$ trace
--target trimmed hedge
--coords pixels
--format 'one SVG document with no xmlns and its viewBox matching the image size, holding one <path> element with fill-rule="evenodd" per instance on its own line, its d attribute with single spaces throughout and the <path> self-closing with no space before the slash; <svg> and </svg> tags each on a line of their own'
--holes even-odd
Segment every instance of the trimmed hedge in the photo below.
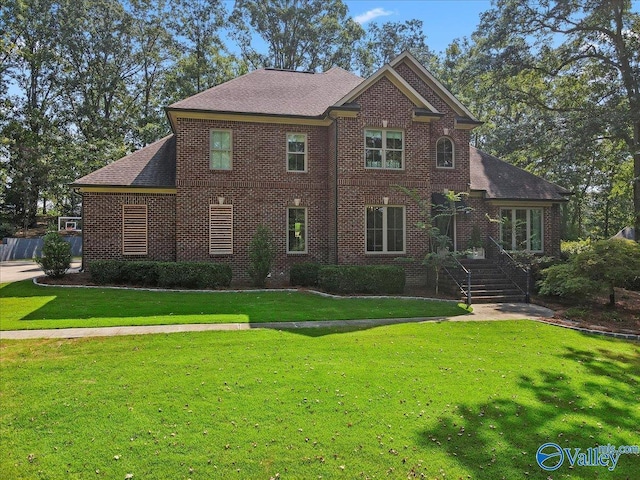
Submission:
<svg viewBox="0 0 640 480">
<path fill-rule="evenodd" d="M 165 262 L 143 261 L 99 260 L 91 262 L 89 269 L 92 280 L 99 284 L 122 284 L 157 287 L 206 288 L 214 288 L 227 287 L 231 284 L 232 272 L 230 265 L 205 262 Z"/>
<path fill-rule="evenodd" d="M 292 265 L 290 272 L 290 284 L 294 286 L 313 287 L 318 286 L 318 277 L 321 265 L 317 263 L 308 262 Z"/>
<path fill-rule="evenodd" d="M 381 294 L 396 294 L 404 292 L 405 280 L 405 271 L 401 266 L 383 265 L 369 265 L 359 266 L 340 265 L 336 266 L 321 266 L 318 275 L 318 286 L 325 291 L 333 293 L 358 293 Z"/>
</svg>

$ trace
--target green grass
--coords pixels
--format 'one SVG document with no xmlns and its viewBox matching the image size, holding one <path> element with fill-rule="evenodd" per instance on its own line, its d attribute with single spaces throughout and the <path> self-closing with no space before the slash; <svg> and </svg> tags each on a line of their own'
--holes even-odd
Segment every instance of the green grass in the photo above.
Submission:
<svg viewBox="0 0 640 480">
<path fill-rule="evenodd" d="M 584 449 L 600 444 L 633 445 L 640 443 L 640 348 L 637 344 L 590 336 L 534 322 L 450 322 L 398 325 L 351 332 L 325 330 L 214 332 L 69 340 L 1 341 L 0 471 L 6 479 L 84 479 L 167 478 L 310 479 L 401 478 L 478 479 L 634 479 L 640 469 L 640 456 L 622 455 L 613 473 L 602 467 L 562 467 L 554 472 L 543 472 L 534 461 L 537 448 L 546 441 Z"/>
<path fill-rule="evenodd" d="M 0 285 L 0 330 L 82 327 L 203 323 L 260 323 L 278 321 L 337 320 L 452 316 L 468 313 L 464 306 L 449 302 L 407 299 L 328 298 L 309 293 L 293 292 L 173 292 L 79 288 L 40 287 L 28 280 Z"/>
</svg>

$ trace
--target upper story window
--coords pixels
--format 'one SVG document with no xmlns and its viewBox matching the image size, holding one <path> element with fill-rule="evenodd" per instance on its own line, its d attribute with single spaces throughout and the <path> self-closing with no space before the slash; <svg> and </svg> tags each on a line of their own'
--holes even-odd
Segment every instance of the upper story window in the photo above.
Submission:
<svg viewBox="0 0 640 480">
<path fill-rule="evenodd" d="M 307 135 L 298 133 L 289 133 L 287 136 L 287 171 L 300 172 L 305 172 L 307 169 Z"/>
<path fill-rule="evenodd" d="M 454 168 L 454 145 L 451 139 L 446 137 L 442 137 L 437 141 L 436 146 L 436 166 L 439 168 Z"/>
<path fill-rule="evenodd" d="M 229 130 L 211 130 L 210 135 L 210 168 L 213 170 L 231 170 L 232 166 L 232 132 Z"/>
<path fill-rule="evenodd" d="M 400 169 L 404 168 L 403 162 L 404 152 L 404 146 L 403 131 L 397 130 L 365 130 L 365 167 L 370 168 L 393 169 Z"/>
</svg>

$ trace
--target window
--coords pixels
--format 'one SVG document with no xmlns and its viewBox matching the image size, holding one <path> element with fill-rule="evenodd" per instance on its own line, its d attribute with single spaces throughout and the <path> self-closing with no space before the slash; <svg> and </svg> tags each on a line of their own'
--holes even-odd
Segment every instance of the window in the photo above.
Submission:
<svg viewBox="0 0 640 480">
<path fill-rule="evenodd" d="M 437 141 L 436 146 L 436 166 L 439 168 L 454 168 L 454 145 L 450 138 L 442 137 Z"/>
<path fill-rule="evenodd" d="M 228 205 L 210 204 L 209 211 L 210 216 L 209 221 L 209 254 L 214 255 L 233 254 L 233 205 Z"/>
<path fill-rule="evenodd" d="M 210 135 L 210 168 L 213 170 L 230 170 L 232 163 L 232 132 L 228 130 L 211 130 Z"/>
<path fill-rule="evenodd" d="M 404 207 L 378 206 L 368 206 L 366 209 L 366 253 L 372 253 L 376 252 L 385 253 L 403 253 L 405 249 Z"/>
<path fill-rule="evenodd" d="M 365 130 L 365 168 L 399 169 L 403 169 L 403 132 L 392 130 Z"/>
<path fill-rule="evenodd" d="M 147 205 L 123 205 L 123 214 L 122 218 L 123 232 L 122 238 L 123 244 L 123 255 L 147 255 L 148 251 L 148 244 Z"/>
<path fill-rule="evenodd" d="M 307 208 L 288 208 L 288 224 L 287 228 L 288 232 L 287 241 L 287 253 L 307 253 Z"/>
<path fill-rule="evenodd" d="M 291 134 L 287 134 L 287 171 L 304 172 L 307 170 L 307 138 L 306 134 L 289 133 Z"/>
<path fill-rule="evenodd" d="M 500 236 L 502 245 L 506 250 L 525 250 L 535 252 L 543 252 L 543 214 L 541 208 L 521 209 L 514 209 L 501 209 L 501 232 Z"/>
</svg>

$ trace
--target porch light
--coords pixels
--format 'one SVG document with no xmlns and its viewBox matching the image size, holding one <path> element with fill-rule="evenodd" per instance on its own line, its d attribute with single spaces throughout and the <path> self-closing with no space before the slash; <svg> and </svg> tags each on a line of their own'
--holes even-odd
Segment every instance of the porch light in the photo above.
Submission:
<svg viewBox="0 0 640 480">
<path fill-rule="evenodd" d="M 218 203 L 221 205 L 225 204 L 224 203 L 225 197 L 221 196 L 219 196 L 218 199 Z"/>
</svg>

